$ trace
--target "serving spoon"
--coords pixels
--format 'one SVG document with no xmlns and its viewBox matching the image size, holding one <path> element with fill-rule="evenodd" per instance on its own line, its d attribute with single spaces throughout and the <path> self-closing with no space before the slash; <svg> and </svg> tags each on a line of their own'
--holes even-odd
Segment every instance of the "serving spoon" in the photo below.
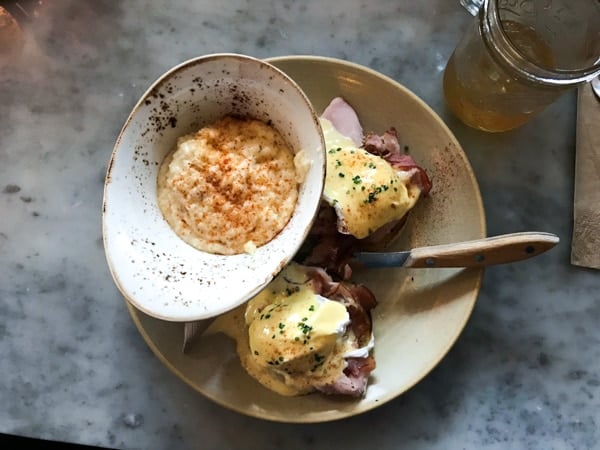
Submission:
<svg viewBox="0 0 600 450">
<path fill-rule="evenodd" d="M 358 252 L 353 255 L 353 261 L 356 265 L 371 268 L 401 267 L 410 268 L 473 267 L 481 267 L 514 262 L 534 257 L 554 247 L 559 241 L 559 237 L 553 234 L 544 232 L 518 232 L 462 242 L 414 248 L 408 251 L 386 252 Z"/>
</svg>

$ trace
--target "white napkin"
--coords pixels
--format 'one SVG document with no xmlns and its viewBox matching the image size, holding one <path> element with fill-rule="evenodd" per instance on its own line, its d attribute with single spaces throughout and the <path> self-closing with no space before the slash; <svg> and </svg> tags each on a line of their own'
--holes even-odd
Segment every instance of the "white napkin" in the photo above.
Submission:
<svg viewBox="0 0 600 450">
<path fill-rule="evenodd" d="M 589 83 L 579 88 L 578 95 L 578 103 L 576 141 L 575 186 L 574 195 L 574 216 L 571 257 L 571 264 L 579 266 L 600 269 L 600 101 L 595 96 Z"/>
</svg>

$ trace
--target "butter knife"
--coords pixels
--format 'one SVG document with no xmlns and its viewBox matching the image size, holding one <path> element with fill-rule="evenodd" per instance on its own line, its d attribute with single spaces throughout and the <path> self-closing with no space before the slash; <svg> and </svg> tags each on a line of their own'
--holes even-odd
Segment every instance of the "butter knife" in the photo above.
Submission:
<svg viewBox="0 0 600 450">
<path fill-rule="evenodd" d="M 409 268 L 480 267 L 513 262 L 530 258 L 540 254 L 554 247 L 559 241 L 559 237 L 551 233 L 539 232 L 521 232 L 456 243 L 414 248 L 408 251 L 390 252 L 359 252 L 353 255 L 353 263 L 372 268 L 401 267 Z M 195 339 L 200 337 L 215 319 L 207 319 L 198 321 L 185 323 L 183 333 L 183 353 L 187 351 Z"/>
<path fill-rule="evenodd" d="M 393 267 L 416 268 L 469 267 L 481 267 L 514 262 L 527 259 L 536 256 L 553 248 L 559 241 L 559 237 L 551 233 L 539 232 L 518 232 L 456 243 L 438 245 L 414 248 L 408 251 L 388 252 L 358 252 L 353 255 L 353 264 L 370 268 L 380 268 Z"/>
</svg>

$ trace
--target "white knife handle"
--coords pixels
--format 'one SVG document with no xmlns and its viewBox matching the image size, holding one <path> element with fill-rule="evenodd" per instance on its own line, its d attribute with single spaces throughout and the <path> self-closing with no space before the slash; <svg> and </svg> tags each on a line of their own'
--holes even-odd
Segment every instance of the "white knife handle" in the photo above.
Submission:
<svg viewBox="0 0 600 450">
<path fill-rule="evenodd" d="M 535 232 L 524 232 L 507 234 L 475 240 L 457 243 L 423 247 L 413 249 L 403 267 L 428 268 L 426 267 L 479 267 L 514 262 L 530 258 L 540 254 L 554 247 L 559 241 L 559 237 L 551 233 Z"/>
</svg>

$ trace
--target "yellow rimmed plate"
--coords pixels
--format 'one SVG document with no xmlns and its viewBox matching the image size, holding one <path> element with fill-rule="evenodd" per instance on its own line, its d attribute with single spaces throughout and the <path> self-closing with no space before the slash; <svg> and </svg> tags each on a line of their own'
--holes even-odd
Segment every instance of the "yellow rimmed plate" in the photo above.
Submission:
<svg viewBox="0 0 600 450">
<path fill-rule="evenodd" d="M 240 365 L 232 342 L 223 336 L 210 336 L 187 353 L 182 353 L 183 324 L 163 321 L 148 316 L 127 303 L 129 311 L 140 333 L 158 358 L 176 375 L 200 393 L 225 407 L 247 415 L 272 421 L 304 423 L 333 421 L 366 412 L 394 399 L 415 385 L 435 367 L 451 348 L 467 323 L 479 293 L 483 269 L 378 269 L 355 273 L 355 281 L 365 283 L 376 295 L 379 304 L 373 312 L 377 368 L 373 372 L 365 397 L 361 399 L 343 399 L 317 394 L 288 398 L 269 391 L 247 375 Z M 298 55 L 267 59 L 298 82 L 319 114 L 333 97 L 342 96 L 356 109 L 365 131 L 383 132 L 392 125 L 397 129 L 401 143 L 421 166 L 426 169 L 433 183 L 431 194 L 422 199 L 411 213 L 402 234 L 394 243 L 394 249 L 405 249 L 420 246 L 455 242 L 486 237 L 485 215 L 477 182 L 470 165 L 457 140 L 436 113 L 413 93 L 394 80 L 366 67 L 338 59 Z"/>
</svg>

